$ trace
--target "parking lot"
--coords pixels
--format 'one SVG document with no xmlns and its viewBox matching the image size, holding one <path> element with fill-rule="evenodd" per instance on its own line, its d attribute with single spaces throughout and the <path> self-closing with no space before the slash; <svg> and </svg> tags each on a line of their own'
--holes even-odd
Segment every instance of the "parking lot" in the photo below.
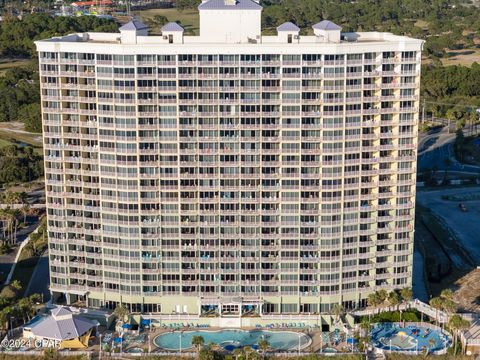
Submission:
<svg viewBox="0 0 480 360">
<path fill-rule="evenodd" d="M 417 192 L 417 201 L 422 205 L 430 209 L 451 231 L 454 235 L 454 238 L 458 240 L 466 251 L 468 255 L 475 263 L 474 265 L 480 266 L 480 238 L 479 234 L 480 226 L 480 188 L 460 188 L 436 190 L 430 191 L 426 190 Z M 465 259 L 452 259 L 457 267 L 461 268 L 462 263 Z M 461 204 L 465 205 L 466 211 L 462 211 L 459 206 Z M 445 195 L 451 199 L 444 199 Z"/>
</svg>

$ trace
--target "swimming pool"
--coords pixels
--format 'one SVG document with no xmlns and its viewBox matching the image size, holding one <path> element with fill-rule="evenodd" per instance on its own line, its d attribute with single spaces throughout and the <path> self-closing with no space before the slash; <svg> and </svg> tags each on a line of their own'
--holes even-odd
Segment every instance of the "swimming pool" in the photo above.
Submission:
<svg viewBox="0 0 480 360">
<path fill-rule="evenodd" d="M 398 323 L 376 323 L 372 331 L 371 335 L 373 346 L 388 351 L 422 351 L 427 350 L 430 352 L 435 352 L 443 350 L 452 345 L 451 337 L 446 333 L 427 324 L 421 325 L 409 325 L 405 327 Z"/>
<path fill-rule="evenodd" d="M 309 345 L 312 340 L 308 335 L 299 332 L 256 330 L 248 331 L 236 329 L 231 330 L 207 331 L 208 330 L 185 331 L 177 331 L 161 334 L 154 339 L 154 344 L 159 347 L 168 350 L 174 350 L 187 349 L 192 347 L 191 341 L 194 336 L 202 336 L 206 344 L 211 342 L 220 346 L 229 351 L 246 346 L 250 346 L 256 349 L 258 342 L 262 339 L 266 339 L 274 350 L 292 350 L 301 349 Z"/>
</svg>

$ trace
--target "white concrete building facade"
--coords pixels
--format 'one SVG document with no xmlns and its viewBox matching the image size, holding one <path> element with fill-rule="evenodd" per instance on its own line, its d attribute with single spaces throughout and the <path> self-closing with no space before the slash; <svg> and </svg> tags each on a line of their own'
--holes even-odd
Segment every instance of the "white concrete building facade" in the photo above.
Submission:
<svg viewBox="0 0 480 360">
<path fill-rule="evenodd" d="M 342 33 L 340 28 L 327 20 L 313 26 L 315 35 L 302 36 L 293 23 L 280 25 L 277 36 L 260 35 L 261 6 L 250 0 L 205 0 L 200 6 L 200 36 L 185 36 L 179 24 L 166 24 L 162 36 L 148 36 L 142 23 L 130 22 L 117 33 L 95 33 L 75 34 L 36 42 L 40 65 L 50 261 L 51 289 L 56 298 L 65 294 L 68 302 L 83 300 L 91 307 L 115 307 L 120 301 L 136 312 L 240 315 L 247 311 L 269 314 L 328 313 L 337 302 L 349 309 L 364 306 L 367 295 L 379 289 L 391 290 L 411 286 L 414 221 L 416 157 L 421 53 L 422 41 L 386 33 Z"/>
</svg>

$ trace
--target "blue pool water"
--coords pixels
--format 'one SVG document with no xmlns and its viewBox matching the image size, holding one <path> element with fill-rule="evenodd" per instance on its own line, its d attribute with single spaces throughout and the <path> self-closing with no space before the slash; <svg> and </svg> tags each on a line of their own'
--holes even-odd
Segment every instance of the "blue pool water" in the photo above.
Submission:
<svg viewBox="0 0 480 360">
<path fill-rule="evenodd" d="M 283 350 L 298 349 L 300 343 L 300 348 L 308 346 L 311 342 L 311 338 L 303 333 L 282 331 L 275 331 L 255 330 L 251 331 L 237 330 L 229 330 L 211 331 L 199 330 L 197 331 L 177 331 L 159 335 L 154 340 L 155 345 L 163 349 L 172 350 L 187 349 L 192 347 L 191 343 L 193 336 L 203 336 L 206 345 L 211 342 L 221 346 L 228 351 L 246 346 L 250 346 L 255 349 L 259 341 L 264 338 L 269 342 L 271 348 L 278 350 Z"/>
<path fill-rule="evenodd" d="M 446 348 L 451 345 L 451 338 L 447 335 L 438 330 L 433 329 L 426 324 L 421 326 L 411 325 L 404 327 L 396 323 L 377 323 L 371 333 L 372 341 L 375 347 L 386 350 L 399 351 L 438 351 Z"/>
</svg>

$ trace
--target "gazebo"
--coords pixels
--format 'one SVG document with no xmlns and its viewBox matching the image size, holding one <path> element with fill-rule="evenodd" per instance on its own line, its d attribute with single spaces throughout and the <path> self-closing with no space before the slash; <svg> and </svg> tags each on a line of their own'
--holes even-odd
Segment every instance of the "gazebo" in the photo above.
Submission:
<svg viewBox="0 0 480 360">
<path fill-rule="evenodd" d="M 44 318 L 28 327 L 24 327 L 23 332 L 24 338 L 36 339 L 34 341 L 51 342 L 58 343 L 61 349 L 83 349 L 88 347 L 88 342 L 93 330 L 98 326 L 98 323 L 92 321 L 84 318 L 79 314 L 76 314 L 67 307 L 58 307 L 50 311 L 50 315 L 44 317 Z"/>
</svg>

